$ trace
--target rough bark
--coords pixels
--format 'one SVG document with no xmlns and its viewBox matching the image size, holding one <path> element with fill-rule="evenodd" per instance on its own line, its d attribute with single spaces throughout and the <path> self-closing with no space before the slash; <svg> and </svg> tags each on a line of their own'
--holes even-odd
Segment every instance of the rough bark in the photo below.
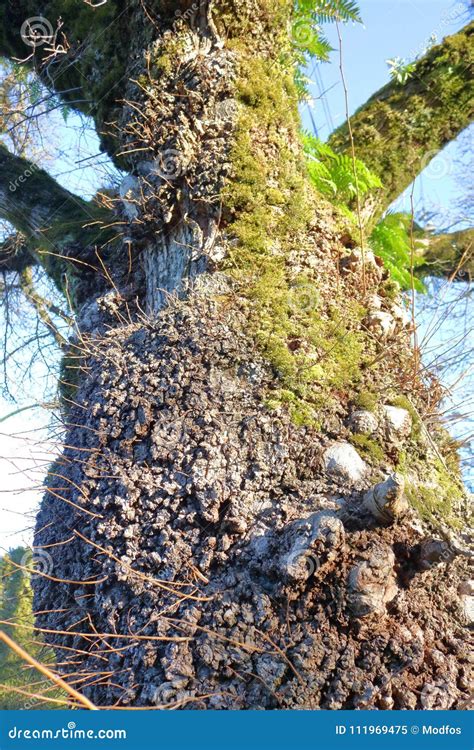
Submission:
<svg viewBox="0 0 474 750">
<path fill-rule="evenodd" d="M 455 35 L 447 37 L 419 60 L 408 81 L 403 85 L 393 80 L 378 91 L 350 118 L 357 156 L 383 180 L 383 188 L 363 206 L 365 221 L 373 225 L 394 200 L 408 187 L 423 168 L 427 166 L 440 150 L 471 123 L 473 115 L 473 74 L 472 37 L 474 26 L 472 22 Z M 348 126 L 344 124 L 331 135 L 329 143 L 337 151 L 349 153 L 351 148 Z"/>
<path fill-rule="evenodd" d="M 461 532 L 465 503 L 450 445 L 438 425 L 428 437 L 419 414 L 433 413 L 435 388 L 427 388 L 415 370 L 405 317 L 383 267 L 346 246 L 343 219 L 310 189 L 297 136 L 298 116 L 291 69 L 285 68 L 286 30 L 292 3 L 257 0 L 231 0 L 203 6 L 177 19 L 166 3 L 129 3 L 127 14 L 127 69 L 120 102 L 111 101 L 117 124 L 113 139 L 130 174 L 122 189 L 121 219 L 128 223 L 108 266 L 109 290 L 91 287 L 79 312 L 71 357 L 84 372 L 65 422 L 64 450 L 50 470 L 34 543 L 51 556 L 51 569 L 34 580 L 37 625 L 56 650 L 66 680 L 85 672 L 84 692 L 98 704 L 203 708 L 454 708 L 467 699 L 466 616 L 456 587 L 467 577 Z M 76 59 L 91 88 L 104 85 L 97 62 L 114 31 Z M 387 498 L 369 489 L 395 473 Z M 64 32 L 69 35 L 80 15 L 64 12 Z M 374 516 L 367 497 L 377 497 L 378 517 Z M 399 498 L 399 472 L 404 475 L 404 502 Z"/>
</svg>

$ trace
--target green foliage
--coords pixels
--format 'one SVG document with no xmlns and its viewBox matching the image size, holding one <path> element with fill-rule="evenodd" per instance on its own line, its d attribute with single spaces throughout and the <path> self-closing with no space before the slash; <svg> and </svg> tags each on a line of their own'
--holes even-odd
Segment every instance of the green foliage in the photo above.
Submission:
<svg viewBox="0 0 474 750">
<path fill-rule="evenodd" d="M 383 259 L 385 265 L 389 270 L 393 279 L 398 282 L 403 289 L 411 288 L 412 278 L 411 268 L 412 262 L 412 251 L 410 233 L 411 216 L 407 214 L 393 213 L 385 216 L 374 229 L 369 239 L 369 243 L 374 253 Z M 425 291 L 425 286 L 420 280 L 414 277 L 413 281 L 415 289 L 420 292 Z M 415 253 L 413 259 L 413 270 L 423 264 L 423 260 Z"/>
<path fill-rule="evenodd" d="M 28 626 L 33 624 L 32 609 L 32 593 L 29 579 L 16 565 L 26 564 L 28 557 L 28 550 L 19 547 L 0 559 L 0 619 Z M 2 685 L 26 686 L 28 681 L 24 666 L 15 654 L 10 651 L 5 644 L 0 643 L 0 681 Z M 0 687 L 0 709 L 24 708 L 28 699 Z M 28 649 L 28 631 L 23 629 L 0 625 L 3 630 L 24 648 Z"/>
<path fill-rule="evenodd" d="M 308 171 L 311 179 L 317 190 L 337 204 L 350 208 L 353 200 L 356 196 L 358 191 L 361 199 L 370 191 L 383 187 L 379 177 L 374 173 L 359 159 L 355 159 L 355 174 L 353 161 L 350 155 L 338 154 L 327 144 L 308 133 L 303 133 L 303 146 L 308 159 Z"/>
<path fill-rule="evenodd" d="M 293 21 L 291 31 L 291 39 L 293 58 L 296 65 L 295 81 L 300 98 L 305 98 L 307 91 L 305 78 L 301 71 L 305 66 L 308 58 L 316 58 L 324 61 L 328 61 L 332 47 L 322 33 L 319 25 L 337 21 L 346 22 L 350 21 L 361 22 L 359 9 L 354 0 L 295 0 L 294 5 Z"/>
<path fill-rule="evenodd" d="M 386 61 L 389 68 L 390 77 L 395 81 L 401 85 L 404 85 L 412 76 L 416 68 L 416 62 L 409 62 L 402 58 L 396 57 L 397 58 L 390 59 Z"/>
<path fill-rule="evenodd" d="M 427 45 L 420 54 L 419 54 L 411 61 L 404 58 L 398 57 L 386 60 L 386 62 L 389 67 L 389 74 L 392 79 L 401 85 L 406 84 L 408 80 L 412 77 L 416 69 L 417 60 L 426 55 L 427 51 L 433 47 L 437 42 L 437 36 L 434 32 L 430 37 Z"/>
<path fill-rule="evenodd" d="M 359 8 L 357 4 L 354 0 L 303 0 L 302 4 L 313 5 L 315 9 L 316 18 L 319 23 L 325 23 L 333 21 L 338 21 L 349 22 L 349 21 L 361 23 L 362 21 Z"/>
<path fill-rule="evenodd" d="M 355 159 L 355 167 L 351 156 L 346 154 L 338 154 L 327 144 L 308 133 L 302 133 L 303 146 L 308 160 L 307 165 L 310 178 L 317 190 L 339 206 L 355 225 L 356 219 L 353 210 L 357 191 L 361 200 L 372 192 L 383 187 L 380 178 L 359 159 Z M 376 225 L 369 239 L 369 244 L 374 253 L 382 258 L 392 277 L 403 289 L 411 289 L 412 277 L 411 267 L 412 259 L 412 251 L 410 234 L 411 216 L 407 214 L 389 214 Z M 423 264 L 422 255 L 415 252 L 413 258 L 413 270 Z M 415 289 L 420 292 L 426 291 L 423 283 L 415 277 L 413 281 Z M 419 240 L 415 239 L 415 251 Z"/>
<path fill-rule="evenodd" d="M 25 627 L 2 625 L 0 627 L 27 652 L 43 663 L 52 660 L 52 653 L 45 647 L 31 642 L 32 637 L 36 642 L 39 636 L 32 636 L 33 617 L 32 604 L 32 591 L 29 575 L 17 566 L 31 567 L 31 550 L 19 547 L 0 558 L 0 620 L 14 623 Z M 5 686 L 0 688 L 0 710 L 51 708 L 56 708 L 57 704 L 41 701 L 14 691 L 11 687 L 30 692 L 42 693 L 47 689 L 47 696 L 51 698 L 61 697 L 57 688 L 52 689 L 49 681 L 44 682 L 39 674 L 30 668 L 2 642 L 0 642 L 0 685 Z"/>
</svg>

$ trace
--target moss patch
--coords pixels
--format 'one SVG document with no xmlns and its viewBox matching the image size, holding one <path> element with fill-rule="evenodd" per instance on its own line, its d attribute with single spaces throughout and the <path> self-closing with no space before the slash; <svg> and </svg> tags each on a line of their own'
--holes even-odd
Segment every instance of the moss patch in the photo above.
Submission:
<svg viewBox="0 0 474 750">
<path fill-rule="evenodd" d="M 355 397 L 353 402 L 356 407 L 362 410 L 365 410 L 374 413 L 376 409 L 378 401 L 376 394 L 371 391 L 367 390 L 361 390 Z"/>
<path fill-rule="evenodd" d="M 361 434 L 354 434 L 349 437 L 351 443 L 356 447 L 361 454 L 372 463 L 376 464 L 382 462 L 386 456 L 383 447 L 376 440 L 372 439 L 365 435 Z"/>
<path fill-rule="evenodd" d="M 397 468 L 406 478 L 406 485 L 405 494 L 412 507 L 417 511 L 422 519 L 436 526 L 441 522 L 450 527 L 456 529 L 463 529 L 469 520 L 463 514 L 463 505 L 465 501 L 465 493 L 457 472 L 452 472 L 446 468 L 441 460 L 435 459 L 430 463 L 425 462 L 419 467 L 412 463 L 411 457 L 404 452 L 399 457 Z M 420 481 L 413 480 L 416 473 L 420 477 Z"/>
<path fill-rule="evenodd" d="M 404 409 L 410 414 L 412 421 L 411 437 L 414 441 L 418 441 L 421 436 L 422 430 L 422 423 L 418 412 L 409 399 L 403 395 L 399 395 L 389 400 L 390 405 Z"/>
<path fill-rule="evenodd" d="M 299 139 L 298 103 L 292 70 L 267 57 L 257 55 L 247 49 L 244 42 L 235 39 L 229 44 L 240 58 L 240 74 L 237 85 L 240 114 L 231 151 L 232 177 L 225 188 L 223 215 L 227 223 L 227 233 L 234 239 L 224 269 L 238 284 L 248 302 L 250 329 L 266 359 L 274 369 L 280 387 L 269 395 L 266 403 L 271 407 L 286 406 L 297 424 L 318 425 L 318 410 L 331 404 L 333 390 L 352 388 L 360 379 L 364 353 L 364 340 L 359 328 L 365 311 L 353 301 L 337 298 L 330 306 L 321 299 L 321 291 L 311 273 L 294 273 L 287 261 L 291 253 L 307 245 L 310 224 L 318 198 L 308 180 L 306 163 Z M 282 28 L 275 26 L 276 39 Z M 274 3 L 280 9 L 288 3 Z"/>
</svg>

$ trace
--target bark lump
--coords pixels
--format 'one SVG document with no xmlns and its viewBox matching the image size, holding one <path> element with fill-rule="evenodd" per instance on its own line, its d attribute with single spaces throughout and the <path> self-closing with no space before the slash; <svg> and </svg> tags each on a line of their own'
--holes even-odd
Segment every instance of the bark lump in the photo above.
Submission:
<svg viewBox="0 0 474 750">
<path fill-rule="evenodd" d="M 466 698 L 462 607 L 453 582 L 467 579 L 465 558 L 457 556 L 448 569 L 442 561 L 421 572 L 418 565 L 420 545 L 429 533 L 413 513 L 389 527 L 379 525 L 364 506 L 364 495 L 377 477 L 373 470 L 359 488 L 324 471 L 323 453 L 332 440 L 328 431 L 295 426 L 285 411 L 270 413 L 261 400 L 274 375 L 244 331 L 245 317 L 196 294 L 189 303 L 177 301 L 145 324 L 117 327 L 95 343 L 95 352 L 87 362 L 91 372 L 76 396 L 80 406 L 70 409 L 67 447 L 50 473 L 49 488 L 39 516 L 35 544 L 48 547 L 54 562 L 54 576 L 70 583 L 54 584 L 40 578 L 34 584 L 38 626 L 58 632 L 47 635 L 61 660 L 81 661 L 81 669 L 91 677 L 83 692 L 100 705 L 157 705 L 196 708 L 420 708 L 425 698 L 433 708 L 453 707 Z M 100 678 L 104 655 L 114 672 L 113 679 Z"/>
</svg>

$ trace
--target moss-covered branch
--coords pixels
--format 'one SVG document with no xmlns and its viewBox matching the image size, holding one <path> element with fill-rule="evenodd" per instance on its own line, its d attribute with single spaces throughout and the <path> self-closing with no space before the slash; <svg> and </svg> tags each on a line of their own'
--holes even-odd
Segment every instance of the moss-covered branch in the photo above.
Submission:
<svg viewBox="0 0 474 750">
<path fill-rule="evenodd" d="M 351 120 L 357 156 L 382 179 L 384 185 L 370 205 L 365 207 L 370 223 L 376 221 L 382 213 L 410 184 L 416 176 L 443 147 L 452 140 L 470 123 L 473 113 L 472 39 L 474 24 L 470 24 L 458 33 L 445 39 L 441 44 L 433 48 L 418 62 L 412 75 L 404 85 L 392 81 L 377 92 L 355 113 Z M 350 141 L 347 123 L 333 133 L 329 142 L 336 151 L 346 153 L 350 152 Z"/>
<path fill-rule="evenodd" d="M 35 0 L 16 0 L 15 4 L 7 0 L 0 0 L 0 21 L 3 30 L 0 34 L 0 55 L 20 61 L 37 72 L 47 86 L 54 89 L 67 104 L 94 118 L 104 146 L 112 154 L 113 148 L 110 136 L 104 133 L 104 121 L 110 123 L 116 119 L 116 101 L 123 97 L 126 78 L 125 74 L 130 44 L 128 30 L 132 4 L 124 4 L 117 0 L 109 0 L 105 3 L 95 5 L 75 0 L 48 0 L 39 6 Z"/>
<path fill-rule="evenodd" d="M 425 236 L 423 240 L 418 241 L 416 246 L 424 248 L 422 255 L 424 263 L 417 268 L 417 276 L 433 276 L 446 277 L 455 280 L 467 281 L 474 278 L 474 229 L 470 229 L 451 233 Z"/>
<path fill-rule="evenodd" d="M 0 217 L 10 222 L 26 239 L 16 255 L 9 247 L 5 249 L 5 270 L 21 270 L 35 262 L 40 263 L 60 289 L 62 285 L 62 277 L 70 266 L 64 256 L 80 258 L 81 250 L 94 242 L 102 242 L 100 224 L 106 217 L 105 210 L 74 195 L 60 185 L 46 172 L 30 161 L 16 156 L 0 144 Z M 73 245 L 77 248 L 71 255 L 70 249 Z"/>
<path fill-rule="evenodd" d="M 31 268 L 27 268 L 20 274 L 20 287 L 26 298 L 34 308 L 39 318 L 53 336 L 57 345 L 63 349 L 66 347 L 66 340 L 57 327 L 52 316 L 64 317 L 64 313 L 53 303 L 38 292 L 33 279 Z"/>
</svg>

